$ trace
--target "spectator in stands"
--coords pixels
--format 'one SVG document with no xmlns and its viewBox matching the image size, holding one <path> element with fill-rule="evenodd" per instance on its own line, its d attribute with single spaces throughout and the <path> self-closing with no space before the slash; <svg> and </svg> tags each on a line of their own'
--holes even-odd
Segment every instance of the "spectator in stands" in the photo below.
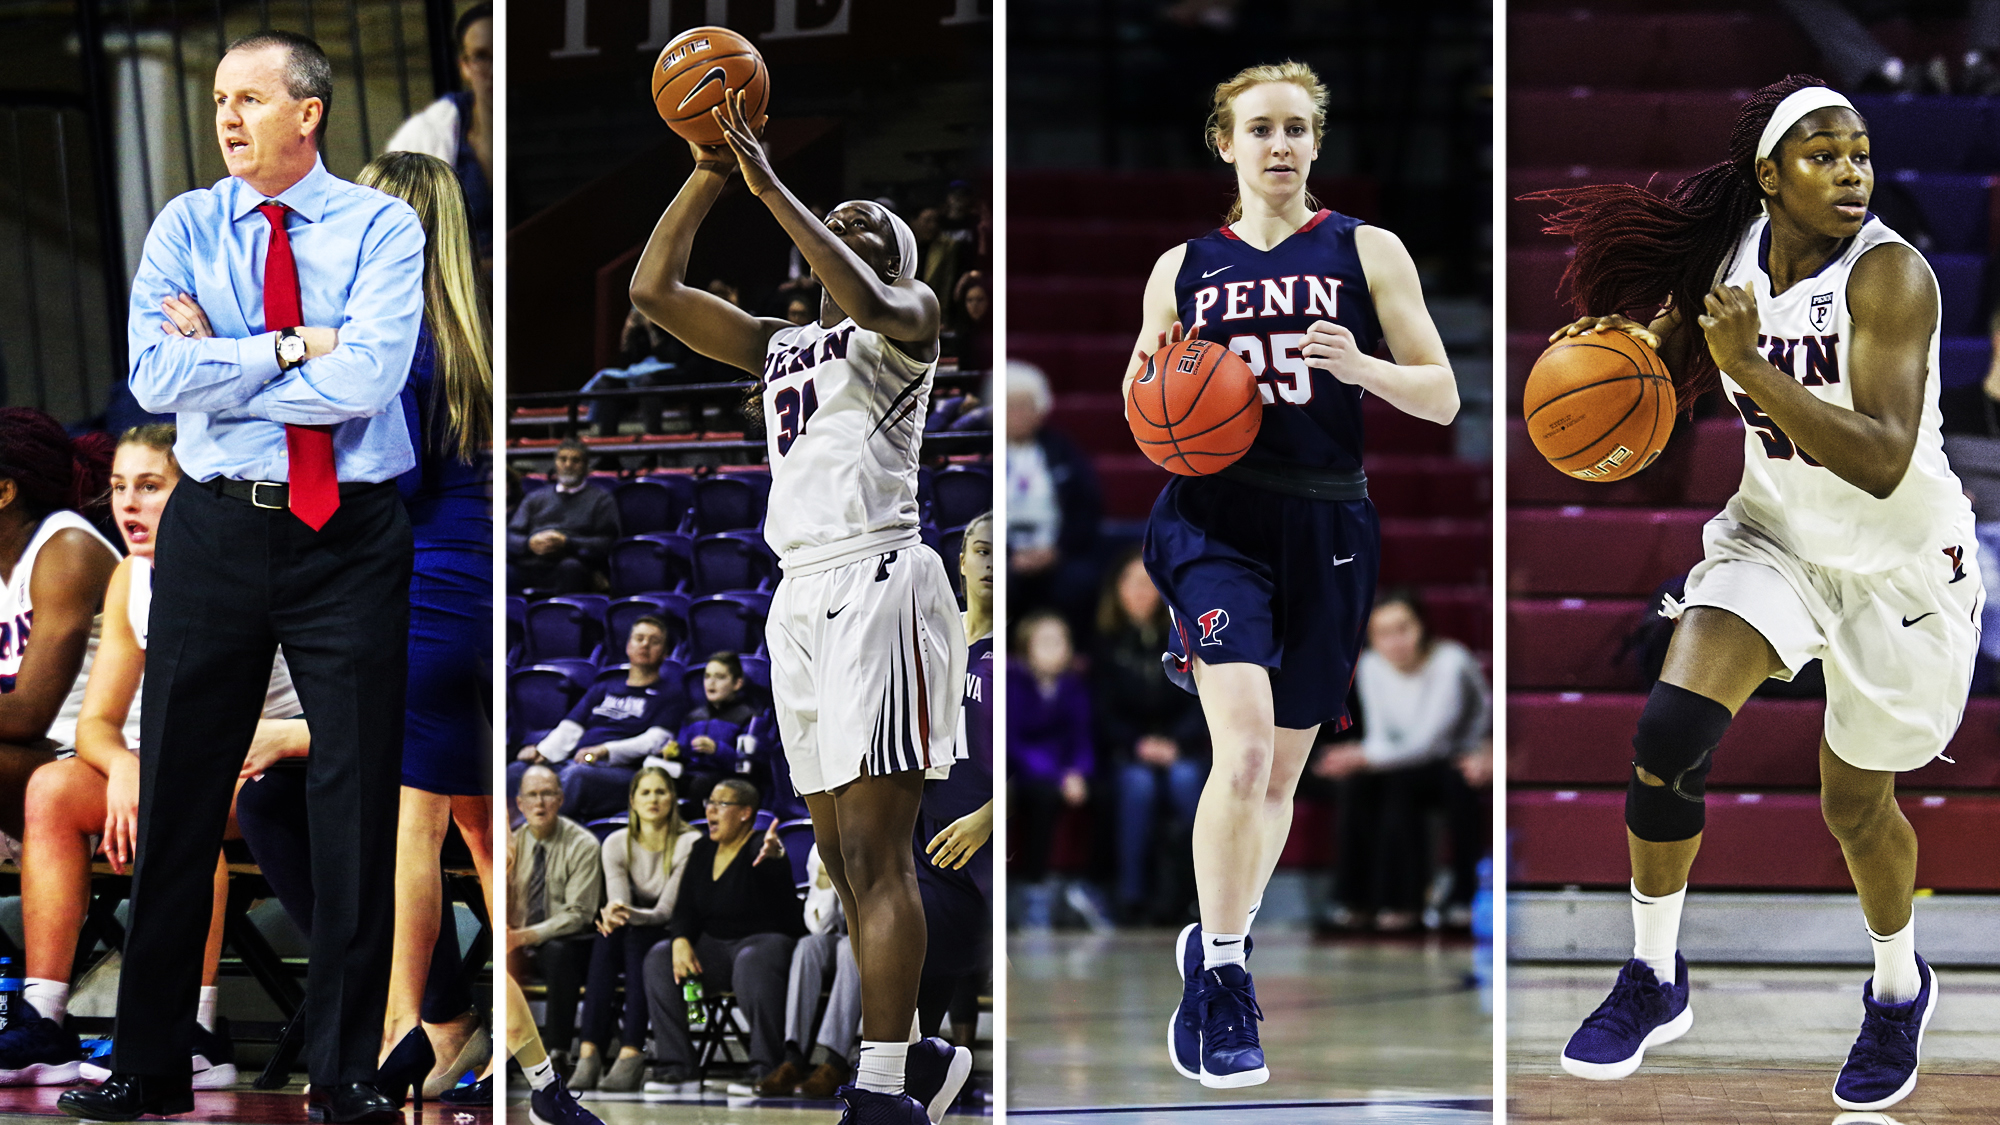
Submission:
<svg viewBox="0 0 2000 1125">
<path fill-rule="evenodd" d="M 988 370 L 992 361 L 992 327 L 990 315 L 990 290 L 984 274 L 978 271 L 970 271 L 960 278 L 953 291 L 951 310 L 947 318 L 946 335 L 941 345 L 944 354 L 955 357 L 960 370 Z"/>
<path fill-rule="evenodd" d="M 963 270 L 962 259 L 970 240 L 969 231 L 946 231 L 943 226 L 943 208 L 932 207 L 921 210 L 910 225 L 918 244 L 919 264 L 917 278 L 940 294 L 951 293 Z"/>
<path fill-rule="evenodd" d="M 1065 437 L 1043 425 L 1053 402 L 1047 378 L 1039 368 L 1021 361 L 1009 361 L 1007 384 L 1008 557 L 1010 598 L 1017 611 L 1052 606 L 1064 615 L 1073 635 L 1087 634 L 1097 587 L 1097 545 L 1101 502 L 1097 480 L 1088 458 Z"/>
<path fill-rule="evenodd" d="M 804 325 L 815 319 L 815 314 L 811 300 L 804 296 L 792 296 L 786 305 L 785 316 L 786 321 L 795 326 Z"/>
<path fill-rule="evenodd" d="M 1163 673 L 1159 656 L 1167 647 L 1168 612 L 1144 567 L 1139 548 L 1130 549 L 1108 576 L 1098 610 L 1098 640 L 1091 663 L 1092 707 L 1098 749 L 1111 760 L 1117 790 L 1116 843 L 1117 878 L 1115 904 L 1122 920 L 1139 924 L 1180 925 L 1193 897 L 1190 841 L 1195 812 L 1208 771 L 1205 721 L 1196 698 L 1178 689 Z M 1160 824 L 1163 804 L 1167 818 L 1164 832 Z"/>
<path fill-rule="evenodd" d="M 649 321 L 635 306 L 630 310 L 620 333 L 620 365 L 595 372 L 580 389 L 586 392 L 667 385 L 682 380 L 687 352 L 679 342 Z M 594 398 L 584 401 L 583 419 L 597 436 L 612 436 L 618 434 L 634 403 L 630 398 Z M 637 400 L 643 432 L 660 432 L 661 400 L 645 395 Z"/>
<path fill-rule="evenodd" d="M 792 871 L 775 830 L 764 833 L 761 847 L 753 842 L 759 795 L 755 785 L 736 777 L 718 781 L 705 804 L 708 835 L 694 845 L 669 929 L 672 941 L 655 946 L 645 959 L 644 978 L 661 1081 L 671 1085 L 692 1080 L 694 1060 L 682 983 L 691 976 L 701 977 L 708 996 L 731 990 L 751 1027 L 751 1087 L 760 1082 L 783 1061 L 785 997 L 793 943 L 805 930 L 802 911 L 794 891 Z"/>
<path fill-rule="evenodd" d="M 521 780 L 517 804 L 526 822 L 513 834 L 508 903 L 510 918 L 507 942 L 510 975 L 523 980 L 530 965 L 538 970 L 546 986 L 546 1005 L 540 1036 L 565 1072 L 582 983 L 595 935 L 591 931 L 602 901 L 604 876 L 598 841 L 590 832 L 560 814 L 563 798 L 556 772 L 539 764 L 528 769 Z"/>
<path fill-rule="evenodd" d="M 1091 740 L 1091 703 L 1085 679 L 1075 670 L 1070 630 L 1060 614 L 1047 610 L 1031 613 L 1016 626 L 1016 644 L 1023 657 L 1010 658 L 1008 753 L 1017 845 L 1014 868 L 1023 887 L 1021 918 L 1026 929 L 1047 929 L 1051 924 L 1054 887 L 1050 879 L 1051 850 L 1062 811 L 1084 806 L 1095 761 Z"/>
<path fill-rule="evenodd" d="M 746 679 L 739 654 L 722 650 L 711 655 L 704 670 L 703 683 L 704 702 L 688 714 L 677 739 L 686 795 L 697 801 L 706 800 L 709 790 L 722 778 L 749 770 L 738 743 L 759 711 L 745 696 Z"/>
<path fill-rule="evenodd" d="M 491 272 L 493 219 L 492 198 L 493 166 L 493 74 L 492 65 L 493 15 L 491 3 L 479 3 L 467 9 L 457 20 L 458 68 L 463 90 L 447 94 L 403 123 L 390 138 L 384 151 L 412 151 L 430 154 L 450 164 L 464 190 L 466 207 L 477 251 L 488 278 Z"/>
<path fill-rule="evenodd" d="M 1452 855 L 1452 885 L 1445 899 L 1444 921 L 1455 928 L 1469 925 L 1477 861 L 1489 850 L 1477 831 L 1481 819 L 1467 776 L 1478 776 L 1488 733 L 1489 708 L 1484 678 L 1477 662 L 1463 644 L 1432 635 L 1421 600 L 1413 590 L 1387 590 L 1378 600 L 1368 623 L 1369 645 L 1357 664 L 1356 676 L 1364 727 L 1363 738 L 1326 748 L 1312 768 L 1319 777 L 1341 780 L 1335 924 L 1398 932 L 1416 927 L 1424 909 L 1433 867 L 1427 816 L 1434 810 L 1444 813 Z M 1461 763 L 1471 759 L 1473 775 Z"/>
<path fill-rule="evenodd" d="M 145 629 L 151 604 L 153 547 L 161 513 L 181 474 L 172 452 L 176 428 L 170 423 L 138 427 L 122 436 L 111 467 L 110 502 L 129 554 L 114 570 L 105 595 L 100 639 L 76 723 L 76 754 L 36 769 L 28 784 L 26 830 L 21 842 L 21 902 L 26 964 L 23 998 L 32 1010 L 16 1012 L 0 1035 L 0 1073 L 11 1076 L 10 1085 L 66 1085 L 78 1082 L 80 1053 L 76 1035 L 64 1028 L 77 943 L 90 901 L 90 862 L 96 837 L 116 873 L 130 870 L 139 802 L 138 697 L 145 664 Z M 218 853 L 210 927 L 204 954 L 192 1060 L 194 1087 L 208 1089 L 233 1085 L 237 1075 L 226 1026 L 217 1024 L 217 975 L 228 883 L 227 866 Z M 281 655 L 246 770 L 307 748 L 309 740 Z"/>
<path fill-rule="evenodd" d="M 509 592 L 519 594 L 531 588 L 551 593 L 572 593 L 598 589 L 607 579 L 605 568 L 607 551 L 619 534 L 618 513 L 609 492 L 589 484 L 587 447 L 574 439 L 559 444 L 554 457 L 554 485 L 531 493 L 522 500 L 508 526 Z"/>
<path fill-rule="evenodd" d="M 1954 82 L 1947 59 L 1939 55 L 1920 65 L 1912 65 L 1896 55 L 1861 21 L 1927 14 L 1923 6 L 1891 0 L 1886 3 L 1859 3 L 1854 0 L 1779 0 L 1779 5 L 1811 41 L 1832 70 L 1835 85 L 1864 92 L 1991 95 L 2000 91 L 2000 0 L 1971 0 L 1959 76 Z"/>
<path fill-rule="evenodd" d="M 566 717 L 537 744 L 521 748 L 509 774 L 517 785 L 524 771 L 537 763 L 559 768 L 565 808 L 571 817 L 583 823 L 613 814 L 627 806 L 631 780 L 644 759 L 671 747 L 671 734 L 687 710 L 681 684 L 662 681 L 660 671 L 667 645 L 668 625 L 659 618 L 648 614 L 633 621 L 625 648 L 628 663 L 624 680 L 602 679 L 593 684 Z"/>
<path fill-rule="evenodd" d="M 0 587 L 0 675 L 13 685 L 0 696 L 0 830 L 17 840 L 24 834 L 23 800 L 31 775 L 74 742 L 87 676 L 97 647 L 94 624 L 119 555 L 83 511 L 101 512 L 112 455 L 112 439 L 100 433 L 72 440 L 57 420 L 39 409 L 0 407 L 0 571 L 7 579 Z"/>
<path fill-rule="evenodd" d="M 606 902 L 599 914 L 583 1010 L 583 1036 L 569 1089 L 633 1093 L 644 1084 L 644 1048 L 648 1025 L 643 983 L 643 960 L 652 947 L 665 939 L 694 846 L 702 835 L 681 818 L 673 781 L 664 769 L 648 766 L 634 774 L 629 789 L 627 827 L 615 830 L 603 841 L 602 856 Z M 609 1045 L 615 1014 L 614 995 L 622 975 L 625 984 L 620 1052 L 608 1073 L 603 1072 L 601 1048 Z"/>
<path fill-rule="evenodd" d="M 813 1099 L 830 1099 L 849 1077 L 848 1058 L 858 1046 L 861 1014 L 859 972 L 842 907 L 815 844 L 808 854 L 804 918 L 807 932 L 794 947 L 787 986 L 784 1061 L 754 1087 L 759 1097 L 786 1097 L 796 1092 Z M 819 1013 L 820 993 L 831 966 L 833 978 L 824 1012 L 815 1035 L 813 1017 Z M 809 1073 L 805 1070 L 816 1047 L 822 1061 Z"/>
</svg>

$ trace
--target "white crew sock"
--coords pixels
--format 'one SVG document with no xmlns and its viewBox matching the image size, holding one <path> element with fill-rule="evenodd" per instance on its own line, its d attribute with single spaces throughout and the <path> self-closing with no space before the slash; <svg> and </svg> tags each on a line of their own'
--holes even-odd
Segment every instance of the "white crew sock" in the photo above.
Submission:
<svg viewBox="0 0 2000 1125">
<path fill-rule="evenodd" d="M 1687 887 L 1669 895 L 1654 897 L 1644 896 L 1634 883 L 1630 886 L 1635 934 L 1634 957 L 1646 963 L 1662 985 L 1671 988 L 1676 980 L 1675 954 L 1677 950 L 1678 931 Z"/>
<path fill-rule="evenodd" d="M 1224 965 L 1245 965 L 1244 941 L 1245 935 L 1205 931 L 1203 935 L 1204 970 L 1214 969 Z"/>
<path fill-rule="evenodd" d="M 530 1082 L 533 1089 L 542 1090 L 551 1086 L 557 1077 L 552 1057 L 545 1055 L 543 1062 L 531 1067 L 524 1067 L 524 1071 Z"/>
<path fill-rule="evenodd" d="M 197 1021 L 202 1028 L 212 1033 L 215 1031 L 216 1008 L 220 989 L 216 986 L 203 986 L 200 990 L 197 1009 Z"/>
<path fill-rule="evenodd" d="M 905 1042 L 877 1041 L 864 1040 L 861 1044 L 859 1063 L 854 1084 L 862 1089 L 880 1093 L 901 1094 L 905 1088 L 905 1071 L 909 1044 Z"/>
<path fill-rule="evenodd" d="M 1244 934 L 1247 936 L 1262 905 L 1261 897 L 1248 910 L 1244 927 Z"/>
<path fill-rule="evenodd" d="M 1874 999 L 1881 1004 L 1903 1004 L 1917 999 L 1922 985 L 1914 947 L 1914 916 L 1911 921 L 1894 935 L 1883 935 L 1868 929 L 1874 954 L 1875 968 L 1872 987 Z"/>
<path fill-rule="evenodd" d="M 23 998 L 37 1010 L 42 1016 L 59 1024 L 65 1020 L 70 987 L 69 983 L 39 978 L 25 978 L 24 983 Z"/>
</svg>

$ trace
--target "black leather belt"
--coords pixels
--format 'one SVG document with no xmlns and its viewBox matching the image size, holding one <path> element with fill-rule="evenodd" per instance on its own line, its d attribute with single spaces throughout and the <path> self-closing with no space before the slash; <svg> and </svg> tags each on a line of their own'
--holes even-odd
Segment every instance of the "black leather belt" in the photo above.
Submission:
<svg viewBox="0 0 2000 1125">
<path fill-rule="evenodd" d="M 1368 498 L 1366 474 L 1363 470 L 1327 471 L 1287 467 L 1283 472 L 1263 468 L 1238 461 L 1215 475 L 1221 478 L 1278 493 L 1317 500 L 1346 501 L 1364 500 Z"/>
<path fill-rule="evenodd" d="M 269 510 L 288 510 L 289 486 L 286 482 L 248 481 L 217 477 L 200 483 L 215 494 L 249 503 L 256 507 Z M 342 482 L 339 486 L 339 494 L 344 497 L 386 486 L 393 486 L 393 482 Z"/>
</svg>

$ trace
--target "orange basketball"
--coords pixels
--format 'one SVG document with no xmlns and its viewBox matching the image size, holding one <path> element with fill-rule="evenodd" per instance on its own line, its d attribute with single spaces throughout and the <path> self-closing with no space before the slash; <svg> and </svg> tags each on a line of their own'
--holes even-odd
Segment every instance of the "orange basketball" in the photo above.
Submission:
<svg viewBox="0 0 2000 1125">
<path fill-rule="evenodd" d="M 1198 476 L 1216 473 L 1238 460 L 1249 448 L 1259 431 L 1263 403 L 1256 378 L 1246 363 L 1221 343 L 1191 338 L 1157 351 L 1131 386 L 1126 407 L 1130 426 L 1141 450 L 1158 465 L 1178 475 Z"/>
<path fill-rule="evenodd" d="M 682 33 L 666 45 L 653 68 L 651 86 L 653 100 L 659 114 L 680 137 L 700 145 L 724 145 L 723 133 L 709 111 L 723 104 L 724 91 L 744 90 L 745 111 L 754 128 L 762 129 L 769 100 L 769 73 L 758 50 L 742 35 L 723 27 L 698 27 Z"/>
<path fill-rule="evenodd" d="M 1600 482 L 1623 480 L 1651 464 L 1663 449 L 1672 430 L 1677 406 L 1671 376 L 1654 350 L 1626 332 L 1611 330 L 1564 338 L 1548 348 L 1533 366 L 1524 391 L 1523 408 L 1532 444 L 1559 470 L 1578 479 Z"/>
</svg>

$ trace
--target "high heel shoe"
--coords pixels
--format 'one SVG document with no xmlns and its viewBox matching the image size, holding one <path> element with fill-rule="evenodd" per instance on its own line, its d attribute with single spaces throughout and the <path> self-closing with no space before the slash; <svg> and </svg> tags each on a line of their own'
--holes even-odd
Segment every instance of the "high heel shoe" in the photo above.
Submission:
<svg viewBox="0 0 2000 1125">
<path fill-rule="evenodd" d="M 421 1112 L 424 1098 L 424 1084 L 436 1063 L 433 1046 L 420 1023 L 402 1038 L 378 1067 L 375 1087 L 401 1107 L 407 1094 L 414 1096 L 415 1107 Z"/>
<path fill-rule="evenodd" d="M 482 1023 L 471 1034 L 448 1070 L 441 1074 L 436 1074 L 424 1084 L 425 1097 L 435 1099 L 457 1086 L 460 1078 L 468 1072 L 476 1073 L 483 1070 L 492 1057 L 492 1039 L 488 1028 Z"/>
</svg>

